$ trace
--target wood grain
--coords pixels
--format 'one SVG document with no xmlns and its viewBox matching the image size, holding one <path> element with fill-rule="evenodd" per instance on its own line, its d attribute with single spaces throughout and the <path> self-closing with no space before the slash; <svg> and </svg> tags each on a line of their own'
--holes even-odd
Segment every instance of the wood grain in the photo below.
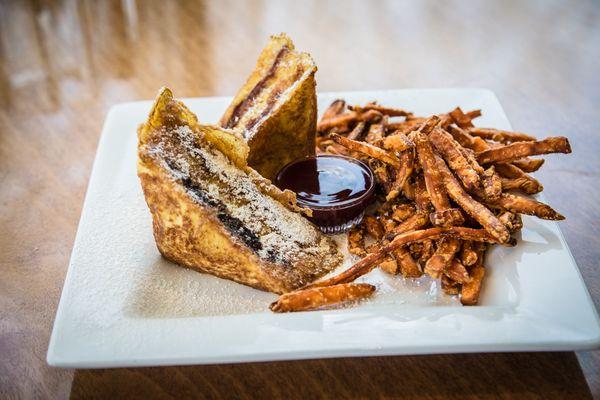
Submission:
<svg viewBox="0 0 600 400">
<path fill-rule="evenodd" d="M 317 78 L 319 91 L 428 87 L 485 87 L 495 91 L 517 130 L 540 136 L 567 135 L 574 148 L 571 156 L 547 156 L 547 164 L 537 176 L 543 182 L 548 201 L 568 218 L 561 226 L 597 307 L 600 303 L 600 217 L 599 196 L 600 146 L 596 132 L 600 123 L 600 6 L 597 2 L 523 1 L 453 2 L 417 1 L 233 1 L 93 1 L 7 0 L 0 2 L 0 318 L 0 398 L 39 398 L 186 397 L 293 397 L 524 398 L 582 398 L 600 395 L 600 352 L 450 355 L 303 361 L 237 365 L 82 371 L 51 369 L 44 363 L 48 341 L 66 270 L 100 130 L 108 108 L 118 102 L 152 98 L 160 86 L 167 83 L 181 97 L 232 95 L 245 79 L 268 35 L 286 30 L 299 48 L 311 52 L 319 67 Z"/>
</svg>

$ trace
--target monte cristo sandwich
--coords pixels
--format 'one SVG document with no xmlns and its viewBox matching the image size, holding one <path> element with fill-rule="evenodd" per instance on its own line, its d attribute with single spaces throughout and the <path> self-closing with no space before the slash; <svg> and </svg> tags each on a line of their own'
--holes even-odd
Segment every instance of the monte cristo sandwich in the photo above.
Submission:
<svg viewBox="0 0 600 400">
<path fill-rule="evenodd" d="M 261 53 L 254 70 L 240 89 L 220 120 L 221 127 L 238 130 L 247 141 L 250 149 L 248 164 L 266 178 L 273 180 L 280 169 L 293 160 L 315 154 L 315 140 L 317 111 L 315 73 L 317 68 L 310 55 L 296 51 L 291 39 L 286 34 L 274 35 Z"/>
<path fill-rule="evenodd" d="M 288 191 L 282 192 L 247 165 L 249 146 L 238 132 L 218 127 L 199 124 L 195 115 L 180 102 L 174 99 L 170 89 L 162 88 L 147 120 L 138 130 L 138 172 L 146 200 L 152 214 L 154 235 L 159 250 L 164 257 L 180 265 L 275 293 L 283 293 L 299 288 L 331 271 L 341 263 L 342 257 L 333 240 L 324 235 L 300 214 L 301 209 L 295 205 L 295 195 Z"/>
</svg>

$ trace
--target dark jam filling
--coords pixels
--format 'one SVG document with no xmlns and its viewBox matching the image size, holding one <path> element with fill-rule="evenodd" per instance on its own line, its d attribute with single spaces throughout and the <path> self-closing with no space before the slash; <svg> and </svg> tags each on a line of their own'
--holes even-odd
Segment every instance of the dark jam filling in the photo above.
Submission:
<svg viewBox="0 0 600 400">
<path fill-rule="evenodd" d="M 262 249 L 262 245 L 258 236 L 244 225 L 242 221 L 228 214 L 225 204 L 208 196 L 206 192 L 198 185 L 189 178 L 184 178 L 182 181 L 183 186 L 188 190 L 196 195 L 200 202 L 216 209 L 218 218 L 228 230 L 231 234 L 235 236 L 255 252 L 257 252 Z"/>
<path fill-rule="evenodd" d="M 288 189 L 296 192 L 298 205 L 313 209 L 312 221 L 319 226 L 335 226 L 342 225 L 362 214 L 362 213 L 373 197 L 373 173 L 366 165 L 357 160 L 347 157 L 325 155 L 321 156 L 310 157 L 290 163 L 280 171 L 276 179 L 276 184 L 282 189 Z"/>
</svg>

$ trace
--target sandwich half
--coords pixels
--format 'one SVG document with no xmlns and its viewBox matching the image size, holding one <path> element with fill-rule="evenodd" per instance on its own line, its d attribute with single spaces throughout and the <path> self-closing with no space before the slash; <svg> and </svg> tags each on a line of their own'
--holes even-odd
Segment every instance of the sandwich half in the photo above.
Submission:
<svg viewBox="0 0 600 400">
<path fill-rule="evenodd" d="M 248 143 L 236 132 L 218 127 L 199 124 L 195 115 L 180 102 L 174 99 L 170 89 L 162 88 L 147 120 L 138 130 L 138 173 L 146 200 L 152 215 L 154 235 L 158 249 L 164 257 L 180 265 L 274 293 L 283 293 L 299 288 L 329 272 L 341 263 L 342 257 L 333 241 L 324 235 L 300 214 L 293 193 L 280 191 L 247 165 Z"/>
<path fill-rule="evenodd" d="M 317 67 L 309 54 L 295 51 L 293 41 L 283 33 L 272 37 L 261 53 L 254 70 L 237 94 L 221 119 L 220 124 L 223 128 L 239 130 L 247 141 L 250 149 L 248 164 L 266 178 L 272 180 L 283 166 L 295 159 L 314 154 L 317 111 L 315 74 Z"/>
</svg>

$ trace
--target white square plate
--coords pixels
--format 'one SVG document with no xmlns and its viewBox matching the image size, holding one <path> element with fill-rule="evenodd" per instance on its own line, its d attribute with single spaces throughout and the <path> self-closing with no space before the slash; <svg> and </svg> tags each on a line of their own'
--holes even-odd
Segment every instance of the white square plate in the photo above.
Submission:
<svg viewBox="0 0 600 400">
<path fill-rule="evenodd" d="M 151 221 L 136 174 L 136 127 L 147 117 L 151 101 L 119 104 L 110 110 L 103 130 L 49 347 L 47 359 L 50 365 L 65 367 L 101 367 L 197 364 L 333 357 L 464 352 L 562 350 L 589 349 L 600 345 L 600 327 L 595 309 L 557 223 L 527 218 L 517 247 L 512 249 L 496 246 L 486 257 L 487 272 L 480 307 L 462 307 L 456 300 L 441 293 L 436 282 L 426 278 L 415 281 L 386 276 L 375 271 L 363 278 L 380 286 L 376 296 L 357 307 L 326 311 L 283 314 L 272 314 L 267 307 L 276 296 L 231 282 L 178 267 L 162 259 L 156 248 L 152 234 Z M 334 98 L 345 98 L 350 104 L 360 104 L 375 99 L 386 105 L 401 107 L 422 114 L 446 112 L 458 105 L 467 110 L 481 107 L 484 115 L 476 121 L 480 125 L 507 129 L 511 127 L 495 95 L 491 91 L 472 89 L 448 89 L 326 93 L 319 95 L 319 109 L 323 110 Z M 231 98 L 201 98 L 184 100 L 203 122 L 215 124 Z"/>
</svg>

